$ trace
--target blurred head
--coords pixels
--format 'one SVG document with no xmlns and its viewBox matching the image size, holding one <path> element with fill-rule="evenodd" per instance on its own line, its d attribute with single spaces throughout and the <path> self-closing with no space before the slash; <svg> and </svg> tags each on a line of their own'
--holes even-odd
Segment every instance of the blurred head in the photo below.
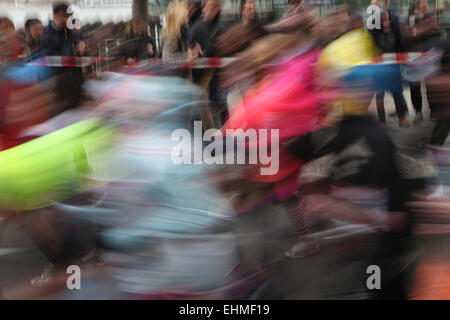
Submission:
<svg viewBox="0 0 450 320">
<path fill-rule="evenodd" d="M 419 0 L 419 7 L 420 11 L 424 12 L 428 10 L 428 0 Z"/>
<path fill-rule="evenodd" d="M 68 17 L 69 19 L 70 14 L 67 13 L 68 7 L 69 7 L 67 3 L 63 2 L 57 2 L 53 4 L 53 18 L 56 29 L 62 29 L 66 28 L 67 22 Z"/>
<path fill-rule="evenodd" d="M 255 1 L 253 0 L 247 0 L 243 2 L 241 10 L 242 18 L 242 20 L 247 21 L 254 19 L 255 15 Z"/>
<path fill-rule="evenodd" d="M 0 17 L 0 32 L 1 34 L 6 36 L 11 35 L 13 35 L 15 31 L 15 28 L 13 23 L 9 18 L 5 17 Z"/>
<path fill-rule="evenodd" d="M 147 25 L 144 19 L 134 19 L 131 21 L 132 31 L 134 35 L 134 36 L 139 37 L 145 35 L 147 32 Z"/>
<path fill-rule="evenodd" d="M 188 17 L 191 18 L 197 11 L 201 10 L 201 1 L 197 0 L 189 0 L 187 5 L 188 9 Z"/>
<path fill-rule="evenodd" d="M 292 10 L 294 9 L 302 3 L 302 0 L 291 0 L 289 1 L 288 2 L 288 11 Z"/>
<path fill-rule="evenodd" d="M 172 37 L 181 38 L 181 26 L 188 24 L 188 10 L 187 3 L 183 1 L 174 0 L 169 4 L 166 15 L 166 30 Z"/>
<path fill-rule="evenodd" d="M 388 1 L 386 0 L 372 0 L 371 4 L 373 5 L 377 5 L 381 8 L 383 9 L 383 8 L 388 6 Z"/>
<path fill-rule="evenodd" d="M 373 5 L 377 5 L 382 11 L 385 11 L 387 6 L 386 2 L 383 0 L 373 0 L 371 4 Z"/>
<path fill-rule="evenodd" d="M 221 9 L 221 4 L 220 0 L 206 0 L 206 1 L 203 8 L 202 13 L 204 21 L 210 21 L 214 20 L 219 13 Z"/>
<path fill-rule="evenodd" d="M 27 32 L 33 40 L 38 40 L 41 38 L 43 29 L 43 25 L 41 21 L 38 19 L 31 19 L 26 21 L 25 26 Z"/>
<path fill-rule="evenodd" d="M 414 2 L 410 4 L 408 13 L 409 15 L 413 15 L 419 12 L 419 2 L 417 1 L 415 2 Z"/>
</svg>

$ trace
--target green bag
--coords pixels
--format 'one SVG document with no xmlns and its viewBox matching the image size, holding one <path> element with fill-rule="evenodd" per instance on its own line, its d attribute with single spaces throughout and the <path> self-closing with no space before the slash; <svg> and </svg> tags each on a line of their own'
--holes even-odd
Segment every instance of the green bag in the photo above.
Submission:
<svg viewBox="0 0 450 320">
<path fill-rule="evenodd" d="M 86 190 L 87 184 L 84 178 L 93 170 L 89 160 L 94 156 L 112 145 L 115 137 L 115 128 L 107 126 L 99 119 L 89 119 L 51 133 L 0 153 L 0 208 L 18 210 L 31 210 L 41 208 L 49 205 L 56 201 L 60 201 L 78 192 Z"/>
</svg>

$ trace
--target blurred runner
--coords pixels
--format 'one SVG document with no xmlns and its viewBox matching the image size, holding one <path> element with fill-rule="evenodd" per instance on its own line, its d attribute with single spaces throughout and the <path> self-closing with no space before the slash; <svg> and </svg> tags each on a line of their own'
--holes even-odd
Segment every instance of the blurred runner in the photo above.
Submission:
<svg viewBox="0 0 450 320">
<path fill-rule="evenodd" d="M 228 129 L 260 129 L 279 130 L 279 141 L 274 141 L 270 138 L 257 137 L 257 141 L 250 140 L 246 145 L 248 151 L 264 144 L 271 146 L 276 143 L 279 167 L 278 173 L 268 175 L 260 174 L 259 169 L 266 166 L 260 164 L 248 167 L 242 179 L 253 183 L 243 183 L 241 198 L 245 208 L 247 198 L 251 198 L 247 194 L 255 193 L 263 198 L 274 199 L 282 202 L 287 215 L 299 236 L 298 245 L 295 250 L 289 250 L 285 255 L 289 258 L 300 258 L 317 253 L 319 249 L 318 245 L 314 239 L 310 237 L 310 228 L 305 213 L 303 201 L 297 197 L 297 180 L 307 159 L 294 159 L 284 145 L 295 136 L 305 134 L 321 126 L 320 115 L 320 107 L 330 98 L 325 94 L 317 90 L 314 67 L 319 56 L 320 51 L 311 35 L 311 30 L 314 25 L 314 20 L 310 15 L 303 13 L 297 13 L 294 22 L 288 23 L 284 20 L 279 21 L 280 29 L 288 33 L 267 36 L 258 41 L 247 50 L 242 53 L 241 59 L 236 65 L 244 65 L 246 69 L 250 67 L 256 76 L 257 83 L 244 94 L 242 101 L 232 109 L 229 119 L 222 129 L 225 135 Z M 265 62 L 271 63 L 271 68 L 265 70 L 261 64 Z M 263 70 L 259 75 L 255 65 Z"/>
</svg>

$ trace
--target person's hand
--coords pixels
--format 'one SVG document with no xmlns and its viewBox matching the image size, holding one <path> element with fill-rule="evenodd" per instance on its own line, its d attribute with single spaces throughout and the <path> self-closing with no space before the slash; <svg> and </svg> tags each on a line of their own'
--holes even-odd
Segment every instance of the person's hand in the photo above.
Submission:
<svg viewBox="0 0 450 320">
<path fill-rule="evenodd" d="M 198 56 L 199 55 L 195 53 L 197 52 L 192 48 L 189 48 L 188 50 L 188 54 L 187 61 L 185 61 L 189 64 L 194 63 Z"/>
<path fill-rule="evenodd" d="M 77 52 L 81 55 L 83 55 L 84 54 L 86 49 L 86 45 L 85 41 L 80 41 L 77 46 Z"/>
<path fill-rule="evenodd" d="M 148 45 L 147 43 L 147 47 L 146 50 L 147 48 L 147 53 L 151 56 L 153 56 L 154 51 L 153 50 L 153 46 L 150 42 Z"/>
<path fill-rule="evenodd" d="M 136 62 L 135 59 L 131 58 L 127 58 L 127 64 L 130 65 L 134 64 Z"/>
<path fill-rule="evenodd" d="M 200 54 L 203 55 L 203 52 L 199 44 L 197 42 L 196 44 L 193 48 L 189 48 L 188 53 L 187 63 L 190 64 L 195 63 L 195 62 L 198 58 Z"/>
</svg>

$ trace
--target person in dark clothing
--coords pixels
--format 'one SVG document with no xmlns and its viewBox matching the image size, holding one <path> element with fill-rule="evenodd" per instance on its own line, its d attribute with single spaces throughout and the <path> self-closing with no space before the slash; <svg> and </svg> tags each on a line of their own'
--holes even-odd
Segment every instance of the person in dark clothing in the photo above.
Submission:
<svg viewBox="0 0 450 320">
<path fill-rule="evenodd" d="M 383 53 L 396 53 L 404 51 L 400 31 L 400 26 L 398 18 L 390 9 L 388 9 L 383 1 L 379 1 L 374 4 L 379 6 L 381 9 L 382 24 L 380 29 L 377 28 L 369 30 L 376 43 Z M 386 127 L 386 122 L 384 104 L 384 98 L 386 91 L 390 91 L 393 97 L 397 115 L 399 119 L 399 126 L 408 128 L 409 124 L 405 116 L 407 112 L 407 107 L 406 102 L 403 96 L 403 86 L 401 85 L 394 90 L 388 90 L 376 93 L 376 102 L 379 120 L 380 124 L 384 127 Z M 398 69 L 398 73 L 400 73 L 400 69 Z"/>
<path fill-rule="evenodd" d="M 129 41 L 129 47 L 127 56 L 127 60 L 129 64 L 133 63 L 136 61 L 140 61 L 156 57 L 156 48 L 155 44 L 153 40 L 150 36 L 148 32 L 148 26 L 144 20 L 134 19 L 128 24 L 127 29 L 127 41 Z"/>
<path fill-rule="evenodd" d="M 222 25 L 219 21 L 220 16 L 221 4 L 219 0 L 207 0 L 204 5 L 202 12 L 202 16 L 198 18 L 189 30 L 188 37 L 189 52 L 188 50 L 189 61 L 194 61 L 199 57 L 217 57 L 216 46 L 216 40 L 224 29 Z M 217 81 L 216 74 L 214 69 L 207 69 L 205 70 L 193 70 L 193 82 L 202 87 L 208 90 L 211 99 L 214 103 L 217 93 Z M 212 103 L 214 111 L 207 107 L 203 108 L 200 113 L 200 117 L 203 123 L 203 128 L 206 129 L 217 127 L 220 121 L 220 116 L 221 112 L 220 108 L 215 108 L 216 104 Z"/>
<path fill-rule="evenodd" d="M 50 21 L 44 32 L 41 44 L 47 55 L 52 56 L 79 56 L 83 55 L 86 49 L 86 44 L 82 39 L 81 34 L 78 29 L 68 29 L 67 22 L 70 16 L 67 12 L 69 7 L 67 3 L 61 2 L 53 3 L 53 21 Z M 83 73 L 81 68 L 77 67 L 59 67 L 55 69 L 55 74 L 57 78 L 55 90 L 57 94 L 58 103 L 58 107 L 54 112 L 56 114 L 67 109 L 75 108 L 80 104 L 82 95 Z"/>
<path fill-rule="evenodd" d="M 242 11 L 240 15 L 241 17 L 240 21 L 235 24 L 217 38 L 216 45 L 216 54 L 220 56 L 233 56 L 245 50 L 257 39 L 267 34 L 268 33 L 257 19 L 255 9 L 255 4 L 254 0 L 243 0 L 241 6 Z M 235 36 L 239 33 L 239 37 Z"/>
<path fill-rule="evenodd" d="M 439 48 L 445 52 L 441 59 L 441 68 L 440 72 L 425 80 L 429 104 L 435 106 L 436 110 L 439 110 L 436 116 L 436 123 L 431 133 L 430 145 L 443 146 L 450 132 L 450 92 L 448 89 L 450 85 L 450 39 L 445 40 Z"/>
<path fill-rule="evenodd" d="M 201 1 L 199 0 L 190 0 L 188 4 L 188 15 L 189 19 L 187 28 L 185 29 L 187 30 L 192 27 L 197 20 L 201 17 L 202 13 Z"/>
<path fill-rule="evenodd" d="M 412 200 L 412 194 L 423 187 L 424 183 L 406 180 L 402 177 L 395 157 L 396 149 L 391 139 L 376 123 L 370 115 L 352 115 L 346 117 L 335 127 L 326 128 L 300 137 L 291 142 L 288 147 L 296 157 L 310 160 L 333 154 L 334 158 L 328 177 L 319 191 L 322 196 L 318 199 L 316 190 L 310 191 L 305 187 L 302 195 L 307 204 L 315 207 L 313 214 L 323 218 L 371 225 L 378 230 L 374 238 L 376 245 L 367 250 L 362 260 L 363 271 L 361 269 L 362 286 L 366 288 L 367 273 L 365 269 L 370 265 L 378 265 L 383 271 L 381 286 L 382 290 L 368 290 L 369 297 L 375 299 L 406 299 L 416 263 L 403 260 L 412 249 L 411 232 L 414 225 L 413 217 L 406 208 L 407 201 Z M 331 137 L 326 144 L 322 141 L 324 134 Z"/>
<path fill-rule="evenodd" d="M 67 26 L 67 21 L 70 16 L 67 12 L 69 6 L 65 3 L 55 3 L 53 6 L 53 21 L 50 21 L 44 32 L 42 42 L 42 47 L 47 50 L 47 55 L 56 56 L 70 56 L 83 55 L 86 45 L 82 39 L 79 31 L 74 29 L 69 29 Z"/>
<path fill-rule="evenodd" d="M 218 0 L 207 0 L 204 5 L 201 19 L 197 19 L 190 29 L 188 36 L 188 41 L 195 56 L 211 57 L 215 57 L 215 40 L 223 31 L 223 25 L 219 22 L 221 5 Z"/>
<path fill-rule="evenodd" d="M 236 55 L 250 47 L 251 44 L 257 39 L 267 34 L 267 32 L 257 18 L 255 10 L 255 0 L 242 0 L 241 3 L 240 21 L 231 27 L 217 38 L 215 46 L 216 55 L 227 57 Z M 226 103 L 228 92 L 223 87 L 217 96 L 218 100 L 216 103 L 221 105 L 223 110 L 220 117 L 221 125 L 225 122 L 228 115 L 227 102 Z M 213 78 L 214 82 L 212 84 L 216 88 L 219 84 L 216 78 L 223 79 L 222 73 L 218 70 L 218 76 Z M 239 34 L 239 38 L 235 36 Z"/>
<path fill-rule="evenodd" d="M 181 40 L 183 43 L 187 43 L 189 38 L 190 31 L 198 19 L 201 19 L 202 11 L 201 0 L 189 0 L 188 3 L 187 7 L 188 11 L 188 22 L 186 25 L 182 25 L 180 28 Z"/>
<path fill-rule="evenodd" d="M 440 34 L 436 13 L 428 10 L 427 0 L 421 0 L 411 4 L 408 17 L 406 32 L 406 38 L 405 44 L 407 51 L 414 52 L 424 52 L 434 47 L 439 42 Z M 415 124 L 423 120 L 422 107 L 423 102 L 420 82 L 409 82 L 410 87 L 412 103 L 416 113 Z M 430 103 L 430 110 L 432 114 L 436 111 L 436 105 Z"/>
</svg>

